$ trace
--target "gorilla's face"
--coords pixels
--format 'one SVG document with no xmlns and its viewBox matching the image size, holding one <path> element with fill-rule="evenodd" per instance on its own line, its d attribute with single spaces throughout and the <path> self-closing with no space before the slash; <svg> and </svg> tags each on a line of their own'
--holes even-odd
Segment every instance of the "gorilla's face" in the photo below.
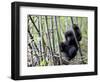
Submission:
<svg viewBox="0 0 100 82">
<path fill-rule="evenodd" d="M 70 30 L 66 32 L 65 35 L 66 42 L 70 45 L 74 45 L 77 46 L 74 36 L 72 30 Z"/>
</svg>

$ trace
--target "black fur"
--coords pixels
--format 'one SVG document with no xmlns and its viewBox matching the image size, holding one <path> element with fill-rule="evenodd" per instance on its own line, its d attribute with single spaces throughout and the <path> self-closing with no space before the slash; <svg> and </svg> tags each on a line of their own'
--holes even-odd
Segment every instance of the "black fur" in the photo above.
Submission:
<svg viewBox="0 0 100 82">
<path fill-rule="evenodd" d="M 67 58 L 70 60 L 74 58 L 76 56 L 78 49 L 77 43 L 76 43 L 74 35 L 72 30 L 68 30 L 70 31 L 65 32 L 65 37 L 66 41 L 65 42 L 61 42 L 59 45 L 60 49 L 61 52 L 65 53 Z M 79 28 L 75 23 L 73 26 L 73 27 L 77 40 L 77 41 L 81 41 L 82 38 L 80 29 Z"/>
</svg>

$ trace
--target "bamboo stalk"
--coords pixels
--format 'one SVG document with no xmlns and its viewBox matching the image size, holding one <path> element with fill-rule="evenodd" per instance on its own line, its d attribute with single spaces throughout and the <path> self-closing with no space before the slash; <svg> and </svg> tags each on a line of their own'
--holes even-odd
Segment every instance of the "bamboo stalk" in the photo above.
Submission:
<svg viewBox="0 0 100 82">
<path fill-rule="evenodd" d="M 46 20 L 47 29 L 49 41 L 50 49 L 52 51 L 51 43 L 50 38 L 50 34 L 48 25 L 47 16 L 45 16 Z"/>
<path fill-rule="evenodd" d="M 31 42 L 33 42 L 35 46 L 35 47 L 37 50 L 39 54 L 39 50 L 37 46 L 37 45 L 34 40 L 34 36 L 32 36 L 32 35 L 29 28 L 28 27 L 28 32 L 32 40 Z M 33 32 L 33 29 L 32 30 Z"/>
<path fill-rule="evenodd" d="M 66 17 L 66 30 L 68 30 L 68 23 L 67 20 L 68 22 L 68 17 Z"/>
<path fill-rule="evenodd" d="M 32 19 L 30 15 L 29 16 L 31 21 L 38 33 L 39 34 L 40 34 L 39 30 Z"/>
<path fill-rule="evenodd" d="M 47 16 L 45 16 L 47 29 L 48 40 L 50 49 L 50 51 L 49 51 L 51 56 L 54 55 L 50 52 L 52 52 L 52 48 L 51 44 L 50 35 L 48 23 L 47 18 L 48 20 Z"/>
<path fill-rule="evenodd" d="M 42 40 L 41 36 L 42 38 L 41 31 L 41 23 L 40 25 L 41 22 L 39 18 L 39 16 L 37 17 L 38 19 L 38 25 L 39 35 L 39 39 L 40 51 L 39 53 L 42 58 L 42 46 L 41 45 L 42 43 L 41 38 Z M 41 59 L 41 58 L 40 57 L 40 59 Z"/>
<path fill-rule="evenodd" d="M 78 17 L 76 17 L 76 23 L 78 26 Z"/>
<path fill-rule="evenodd" d="M 54 39 L 55 41 L 54 34 L 54 30 L 53 26 L 54 26 L 53 20 L 53 16 L 51 20 L 52 28 L 52 36 L 53 48 L 54 51 L 53 51 L 55 54 L 55 42 Z"/>
<path fill-rule="evenodd" d="M 53 24 L 53 17 L 51 15 L 50 22 L 52 33 L 52 64 L 54 64 L 53 56 L 54 54 L 54 50 L 55 52 L 54 47 L 54 39 L 53 41 L 54 37 Z"/>
<path fill-rule="evenodd" d="M 82 56 L 83 56 L 80 46 L 80 44 L 77 40 L 73 27 L 74 22 L 73 24 L 73 18 L 71 16 L 71 20 L 72 26 L 71 25 L 74 36 L 77 46 L 78 46 L 81 57 L 82 63 L 84 63 Z"/>
<path fill-rule="evenodd" d="M 59 15 L 58 19 L 59 23 L 58 21 L 60 29 L 59 33 L 60 35 L 61 36 L 58 36 L 62 38 L 59 40 L 63 41 L 64 37 L 64 32 L 62 32 L 62 25 L 61 20 Z M 66 30 L 67 30 L 67 29 L 66 28 Z"/>
<path fill-rule="evenodd" d="M 41 31 L 42 43 L 43 47 L 43 51 L 46 55 L 46 49 L 45 51 L 46 43 L 46 42 L 44 38 L 45 31 L 43 25 L 45 23 L 42 23 L 42 19 L 43 20 L 41 15 L 41 21 L 40 19 L 41 23 Z"/>
<path fill-rule="evenodd" d="M 57 19 L 55 15 L 55 21 L 57 34 L 58 42 L 58 46 L 60 42 L 60 38 L 58 30 Z M 62 61 L 60 49 L 59 50 L 59 54 L 60 64 L 62 64 Z"/>
<path fill-rule="evenodd" d="M 31 55 L 32 65 L 33 67 L 33 62 L 34 64 L 33 59 L 33 54 L 32 47 L 29 43 L 28 46 L 29 46 L 31 50 Z M 28 32 L 30 36 L 30 39 L 34 39 L 33 38 L 29 30 L 29 23 L 28 25 Z M 29 22 L 29 17 L 28 19 L 28 24 Z"/>
</svg>

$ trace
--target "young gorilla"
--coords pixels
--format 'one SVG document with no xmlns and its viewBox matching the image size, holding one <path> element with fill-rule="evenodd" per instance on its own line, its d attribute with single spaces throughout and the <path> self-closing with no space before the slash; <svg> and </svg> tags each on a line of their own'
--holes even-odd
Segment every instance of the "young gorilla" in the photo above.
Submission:
<svg viewBox="0 0 100 82">
<path fill-rule="evenodd" d="M 60 51 L 66 54 L 66 56 L 68 59 L 69 60 L 73 59 L 76 55 L 78 50 L 78 47 L 76 43 L 74 35 L 72 30 L 70 30 L 65 33 L 65 37 L 66 41 L 65 42 L 61 42 L 59 46 L 60 47 Z M 73 27 L 77 40 L 77 41 L 81 41 L 82 38 L 81 33 L 79 27 L 75 24 L 74 23 Z"/>
</svg>

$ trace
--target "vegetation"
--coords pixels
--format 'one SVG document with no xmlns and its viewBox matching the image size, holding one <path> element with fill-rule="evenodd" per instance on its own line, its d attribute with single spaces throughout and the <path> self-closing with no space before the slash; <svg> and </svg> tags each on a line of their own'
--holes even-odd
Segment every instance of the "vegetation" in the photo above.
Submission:
<svg viewBox="0 0 100 82">
<path fill-rule="evenodd" d="M 78 17 L 62 16 L 38 16 L 28 15 L 27 19 L 28 19 L 27 37 L 27 63 L 28 67 L 37 66 L 47 66 L 62 65 L 81 64 L 87 64 L 88 62 L 88 31 L 88 18 L 86 17 Z M 72 24 L 77 24 L 79 27 L 81 31 L 82 35 L 82 39 L 79 44 L 78 42 L 79 48 L 79 49 L 76 56 L 71 60 L 70 61 L 66 59 L 67 60 L 63 60 L 64 57 L 62 52 L 60 50 L 59 46 L 60 42 L 64 42 L 65 40 L 65 35 L 64 37 L 65 32 L 69 30 L 74 25 Z"/>
</svg>

